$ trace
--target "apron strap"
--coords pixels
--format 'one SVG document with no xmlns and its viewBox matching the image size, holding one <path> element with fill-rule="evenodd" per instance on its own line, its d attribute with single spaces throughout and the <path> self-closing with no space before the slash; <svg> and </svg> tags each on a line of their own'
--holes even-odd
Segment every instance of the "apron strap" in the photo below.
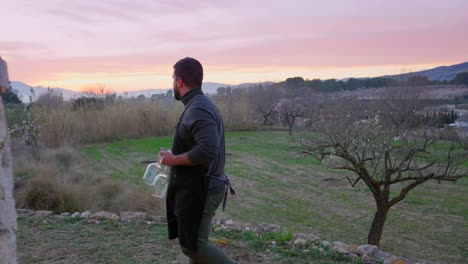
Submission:
<svg viewBox="0 0 468 264">
<path fill-rule="evenodd" d="M 228 196 L 228 190 L 231 195 L 236 195 L 236 193 L 234 189 L 231 185 L 229 179 L 227 179 L 226 189 L 225 192 L 223 201 L 223 205 L 222 208 L 224 212 L 225 210 L 225 208 Z"/>
</svg>

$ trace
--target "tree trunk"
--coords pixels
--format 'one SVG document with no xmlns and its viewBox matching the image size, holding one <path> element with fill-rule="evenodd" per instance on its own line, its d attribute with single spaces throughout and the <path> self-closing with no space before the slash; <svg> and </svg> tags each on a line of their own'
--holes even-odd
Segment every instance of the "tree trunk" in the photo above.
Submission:
<svg viewBox="0 0 468 264">
<path fill-rule="evenodd" d="M 377 205 L 377 211 L 375 214 L 370 231 L 368 235 L 368 244 L 379 246 L 380 241 L 383 231 L 383 229 L 389 209 L 384 205 Z"/>
<path fill-rule="evenodd" d="M 262 126 L 267 126 L 269 119 L 268 120 L 269 114 L 263 114 L 264 121 L 263 122 Z"/>
<path fill-rule="evenodd" d="M 13 196 L 13 185 L 14 185 L 12 173 L 12 159 L 10 145 L 10 140 L 6 122 L 2 100 L 0 98 L 0 263 L 13 264 L 17 263 L 16 256 L 16 227 L 17 229 L 15 202 Z M 10 87 L 8 79 L 6 64 L 0 57 L 0 93 L 4 92 Z"/>
<path fill-rule="evenodd" d="M 292 131 L 295 121 L 295 119 L 294 118 L 290 119 L 289 118 L 288 116 L 286 120 L 289 127 L 289 131 L 288 131 L 290 136 L 292 136 Z"/>
</svg>

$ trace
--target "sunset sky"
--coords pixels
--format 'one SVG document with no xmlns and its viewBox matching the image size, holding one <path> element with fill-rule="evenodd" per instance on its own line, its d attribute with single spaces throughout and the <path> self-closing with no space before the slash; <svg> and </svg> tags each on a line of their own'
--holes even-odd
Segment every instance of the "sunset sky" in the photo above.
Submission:
<svg viewBox="0 0 468 264">
<path fill-rule="evenodd" d="M 77 0 L 73 1 L 57 0 L 0 0 L 0 56 L 7 61 L 11 80 L 21 81 L 31 85 L 39 85 L 80 90 L 98 85 L 117 91 L 157 88 L 169 88 L 172 84 L 172 65 L 179 59 L 186 56 L 196 57 L 205 65 L 205 81 L 233 84 L 264 81 L 279 81 L 295 76 L 314 79 L 375 76 L 407 72 L 468 61 L 468 0 L 427 1 L 423 0 L 387 1 L 371 0 L 325 1 L 228 0 L 187 1 L 177 0 Z"/>
</svg>

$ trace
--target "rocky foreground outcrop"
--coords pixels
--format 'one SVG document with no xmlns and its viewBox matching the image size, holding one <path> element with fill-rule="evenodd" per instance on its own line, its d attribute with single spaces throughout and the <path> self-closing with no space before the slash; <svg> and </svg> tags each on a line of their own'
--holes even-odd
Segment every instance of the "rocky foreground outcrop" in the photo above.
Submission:
<svg viewBox="0 0 468 264">
<path fill-rule="evenodd" d="M 2 100 L 0 100 L 0 263 L 13 264 L 17 262 L 16 253 L 16 227 L 17 229 L 15 204 L 13 196 L 13 186 L 14 186 L 12 170 L 12 158 L 10 144 L 10 139 L 6 122 Z M 0 94 L 7 91 L 10 87 L 6 62 L 0 58 Z"/>
</svg>

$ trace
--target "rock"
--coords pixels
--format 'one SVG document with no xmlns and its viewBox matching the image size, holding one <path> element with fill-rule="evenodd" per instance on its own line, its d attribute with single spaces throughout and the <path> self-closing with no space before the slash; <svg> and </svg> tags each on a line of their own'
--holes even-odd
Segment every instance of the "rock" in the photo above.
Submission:
<svg viewBox="0 0 468 264">
<path fill-rule="evenodd" d="M 306 249 L 301 252 L 305 254 L 306 254 L 310 252 L 310 250 Z"/>
<path fill-rule="evenodd" d="M 116 214 L 105 211 L 100 211 L 93 215 L 92 218 L 100 220 L 110 220 L 114 221 L 119 219 L 119 218 Z"/>
<path fill-rule="evenodd" d="M 243 227 L 244 232 L 245 231 L 250 231 L 255 229 L 251 226 L 252 225 L 247 224 L 246 223 Z"/>
<path fill-rule="evenodd" d="M 352 244 L 347 246 L 349 247 L 347 248 L 350 253 L 355 252 L 355 251 L 358 247 L 358 245 Z"/>
<path fill-rule="evenodd" d="M 324 247 L 330 248 L 331 247 L 331 243 L 325 240 L 321 241 L 322 248 L 323 247 L 326 248 Z"/>
<path fill-rule="evenodd" d="M 333 251 L 337 253 L 346 254 L 350 253 L 348 249 L 349 246 L 346 244 L 342 242 L 338 241 L 334 241 L 332 244 L 331 248 L 332 250 Z"/>
<path fill-rule="evenodd" d="M 219 232 L 223 229 L 220 227 L 216 227 L 216 229 L 215 227 L 213 231 L 215 232 Z"/>
<path fill-rule="evenodd" d="M 10 89 L 10 83 L 8 74 L 8 70 L 6 62 L 0 57 L 0 94 Z M 3 112 L 3 108 L 2 111 Z M 3 115 L 3 113 L 1 114 Z M 3 120 L 3 117 L 2 118 Z"/>
<path fill-rule="evenodd" d="M 255 230 L 256 233 L 263 234 L 270 232 L 274 232 L 275 233 L 280 231 L 281 229 L 282 228 L 278 225 L 271 224 L 265 223 L 261 223 Z"/>
<path fill-rule="evenodd" d="M 83 219 L 89 218 L 92 214 L 90 211 L 86 211 L 80 214 L 80 218 Z"/>
<path fill-rule="evenodd" d="M 393 256 L 393 254 L 388 253 L 381 250 L 377 250 L 377 252 L 375 252 L 373 257 L 377 259 L 382 263 L 390 264 L 390 260 Z"/>
<path fill-rule="evenodd" d="M 224 226 L 229 229 L 233 230 L 242 231 L 244 228 L 245 227 L 241 224 L 237 223 L 236 224 L 233 220 L 229 219 L 223 222 L 225 223 L 220 225 L 223 226 Z"/>
<path fill-rule="evenodd" d="M 312 243 L 318 240 L 319 240 L 319 238 L 313 234 L 296 233 L 293 237 L 293 241 L 300 238 L 306 240 L 308 243 Z"/>
<path fill-rule="evenodd" d="M 271 241 L 272 246 L 273 245 L 276 245 L 276 241 L 272 240 L 274 241 Z"/>
<path fill-rule="evenodd" d="M 166 218 L 164 216 L 156 215 L 147 215 L 147 219 L 150 221 L 152 221 L 160 223 L 166 222 Z"/>
<path fill-rule="evenodd" d="M 358 258 L 358 255 L 351 253 L 352 254 L 348 254 L 348 256 L 354 259 Z"/>
<path fill-rule="evenodd" d="M 380 260 L 379 262 L 377 259 L 367 255 L 363 255 L 361 259 L 362 263 L 365 264 L 380 264 Z"/>
<path fill-rule="evenodd" d="M 37 217 L 41 218 L 46 217 L 53 214 L 53 212 L 51 211 L 43 210 L 39 210 L 35 212 L 34 215 L 36 217 Z"/>
<path fill-rule="evenodd" d="M 152 221 L 146 221 L 144 222 L 148 225 L 153 225 L 157 223 L 153 221 Z"/>
<path fill-rule="evenodd" d="M 76 212 L 72 214 L 71 217 L 74 218 L 78 218 L 82 215 L 78 212 Z"/>
<path fill-rule="evenodd" d="M 405 258 L 396 256 L 392 254 L 379 250 L 375 253 L 374 257 L 382 263 L 385 264 L 405 264 L 410 262 Z"/>
<path fill-rule="evenodd" d="M 242 231 L 243 229 L 242 225 L 238 224 L 233 223 L 235 224 L 228 226 L 228 229 L 239 231 Z"/>
<path fill-rule="evenodd" d="M 378 247 L 374 245 L 365 244 L 367 245 L 362 245 L 357 248 L 353 253 L 354 253 L 360 256 L 366 255 L 369 256 L 373 256 L 377 253 Z"/>
<path fill-rule="evenodd" d="M 324 248 L 320 247 L 319 250 L 320 253 L 323 253 L 325 251 Z"/>
<path fill-rule="evenodd" d="M 388 262 L 393 256 L 393 254 L 388 253 L 381 250 L 379 250 L 375 253 L 374 257 L 378 259 L 378 260 L 382 262 L 386 262 L 386 261 Z"/>
<path fill-rule="evenodd" d="M 396 256 L 392 256 L 391 258 L 385 261 L 384 260 L 384 264 L 405 264 L 409 262 L 405 259 L 406 258 Z"/>
<path fill-rule="evenodd" d="M 16 235 L 17 225 L 17 213 L 15 207 L 15 201 L 13 195 L 14 183 L 12 166 L 13 167 L 10 137 L 4 113 L 4 109 L 2 101 L 0 101 L 0 263 L 17 263 L 17 257 L 16 251 L 17 245 Z M 0 94 L 10 89 L 10 85 L 7 66 L 6 62 L 0 57 Z M 2 40 L 6 38 L 5 34 L 2 34 Z"/>
<path fill-rule="evenodd" d="M 101 223 L 101 221 L 96 219 L 90 219 L 89 218 L 88 223 L 99 224 Z"/>
<path fill-rule="evenodd" d="M 307 241 L 305 239 L 299 238 L 295 240 L 294 239 L 293 246 L 294 247 L 303 247 L 307 245 Z"/>
<path fill-rule="evenodd" d="M 67 217 L 71 215 L 69 212 L 65 212 L 59 215 L 62 217 Z"/>
<path fill-rule="evenodd" d="M 34 210 L 24 209 L 16 209 L 18 219 L 19 218 L 26 218 L 33 215 L 35 211 Z"/>
<path fill-rule="evenodd" d="M 121 212 L 120 215 L 121 221 L 126 222 L 141 222 L 146 221 L 147 215 L 147 213 L 145 212 Z"/>
</svg>

